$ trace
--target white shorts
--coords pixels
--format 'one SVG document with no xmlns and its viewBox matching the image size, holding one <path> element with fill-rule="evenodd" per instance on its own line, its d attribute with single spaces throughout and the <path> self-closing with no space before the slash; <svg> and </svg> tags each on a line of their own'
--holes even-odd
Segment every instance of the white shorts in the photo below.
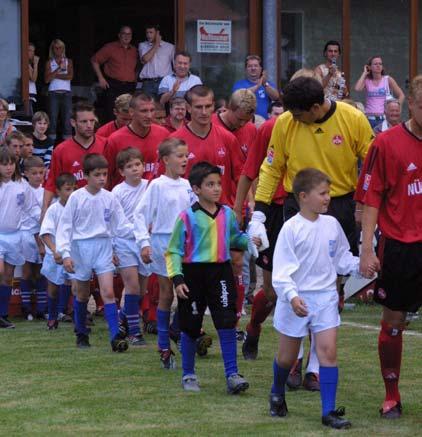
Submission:
<svg viewBox="0 0 422 437">
<path fill-rule="evenodd" d="M 151 272 L 165 277 L 168 277 L 166 266 L 165 256 L 171 236 L 171 234 L 151 234 L 152 259 L 151 268 Z"/>
<path fill-rule="evenodd" d="M 81 281 L 89 281 L 92 276 L 92 271 L 99 275 L 109 272 L 113 272 L 116 268 L 112 262 L 112 242 L 110 238 L 90 238 L 92 239 L 80 240 L 73 240 L 71 248 L 71 257 L 73 260 L 75 273 L 71 274 L 71 278 Z"/>
<path fill-rule="evenodd" d="M 37 243 L 34 235 L 31 231 L 23 230 L 22 232 L 21 230 L 22 238 L 23 255 L 26 262 L 38 264 L 42 264 L 42 259 L 39 252 Z"/>
<path fill-rule="evenodd" d="M 56 285 L 63 285 L 66 280 L 70 280 L 70 276 L 65 270 L 63 266 L 56 263 L 52 254 L 46 252 L 42 263 L 41 274 L 46 277 L 48 281 Z"/>
<path fill-rule="evenodd" d="M 150 270 L 150 266 L 143 263 L 140 254 L 140 250 L 136 243 L 135 239 L 127 239 L 116 237 L 113 241 L 114 252 L 117 257 L 119 261 L 118 267 L 121 268 L 136 266 L 140 275 L 147 277 L 151 274 Z"/>
<path fill-rule="evenodd" d="M 4 233 L 0 233 L 0 259 L 9 264 L 15 266 L 19 266 L 25 264 L 25 259 L 23 255 L 22 238 L 21 231 L 14 231 L 16 232 Z"/>
<path fill-rule="evenodd" d="M 307 292 L 300 292 L 299 295 L 306 303 L 308 311 L 308 316 L 304 317 L 300 317 L 295 314 L 290 303 L 287 300 L 277 299 L 273 322 L 275 329 L 284 335 L 297 338 L 306 336 L 309 330 L 315 333 L 340 326 L 340 318 L 338 310 L 338 295 L 337 291 L 309 291 Z"/>
</svg>

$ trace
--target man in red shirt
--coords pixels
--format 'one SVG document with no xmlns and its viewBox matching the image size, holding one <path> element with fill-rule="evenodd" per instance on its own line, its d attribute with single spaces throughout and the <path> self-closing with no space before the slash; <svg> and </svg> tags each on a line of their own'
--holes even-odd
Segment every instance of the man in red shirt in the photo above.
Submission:
<svg viewBox="0 0 422 437">
<path fill-rule="evenodd" d="M 105 144 L 105 139 L 94 135 L 94 129 L 96 118 L 93 106 L 86 102 L 79 102 L 74 105 L 70 121 L 75 133 L 73 137 L 62 142 L 53 150 L 50 168 L 47 179 L 44 185 L 45 190 L 43 199 L 42 218 L 56 193 L 55 180 L 60 174 L 65 172 L 73 174 L 77 181 L 77 188 L 85 186 L 86 182 L 83 175 L 82 164 L 84 156 L 89 153 L 103 153 Z"/>
<path fill-rule="evenodd" d="M 129 124 L 131 120 L 131 117 L 129 113 L 129 105 L 132 95 L 127 93 L 121 95 L 116 98 L 113 111 L 115 119 L 105 124 L 98 129 L 96 133 L 98 136 L 102 136 L 103 138 L 107 138 L 113 133 L 120 128 Z"/>
<path fill-rule="evenodd" d="M 155 109 L 154 101 L 152 97 L 141 92 L 135 95 L 130 102 L 129 112 L 132 119 L 131 123 L 123 127 L 114 133 L 108 138 L 104 153 L 109 163 L 109 188 L 112 188 L 123 180 L 121 175 L 116 166 L 116 158 L 119 151 L 129 147 L 137 147 L 141 152 L 144 159 L 144 173 L 143 177 L 147 179 L 152 179 L 156 170 L 158 155 L 158 146 L 168 135 L 168 130 L 154 123 Z"/>
<path fill-rule="evenodd" d="M 239 89 L 231 95 L 226 111 L 219 113 L 213 113 L 212 122 L 223 127 L 234 135 L 237 139 L 241 148 L 241 159 L 244 164 L 249 150 L 255 139 L 256 133 L 256 127 L 251 121 L 256 109 L 256 97 L 252 91 L 245 89 Z"/>
<path fill-rule="evenodd" d="M 362 247 L 360 268 L 363 275 L 369 278 L 371 268 L 376 267 L 380 272 L 375 285 L 374 300 L 383 306 L 383 311 L 378 346 L 381 369 L 386 391 L 386 395 L 380 412 L 382 417 L 389 419 L 400 418 L 402 409 L 398 385 L 400 372 L 402 349 L 402 332 L 406 326 L 406 314 L 417 312 L 422 304 L 422 141 L 422 74 L 412 80 L 409 90 L 409 109 L 412 116 L 407 122 L 400 124 L 377 136 L 368 154 L 360 179 L 356 198 L 364 204 L 362 220 Z M 377 256 L 374 252 L 372 242 L 377 223 L 381 234 Z"/>
<path fill-rule="evenodd" d="M 113 118 L 113 108 L 116 97 L 125 93 L 134 93 L 136 86 L 136 68 L 138 56 L 137 49 L 131 44 L 132 36 L 132 29 L 128 26 L 122 26 L 119 32 L 117 41 L 111 42 L 106 44 L 97 52 L 92 56 L 91 61 L 92 66 L 98 78 L 99 84 L 106 92 L 107 106 L 106 108 L 107 122 Z M 102 65 L 103 71 L 101 69 Z"/>
</svg>

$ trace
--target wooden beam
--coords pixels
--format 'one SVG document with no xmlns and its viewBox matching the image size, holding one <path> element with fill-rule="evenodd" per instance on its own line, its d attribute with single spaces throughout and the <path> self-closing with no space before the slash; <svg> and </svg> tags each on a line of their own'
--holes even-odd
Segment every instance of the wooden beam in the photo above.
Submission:
<svg viewBox="0 0 422 437">
<path fill-rule="evenodd" d="M 29 59 L 28 55 L 29 35 L 29 0 L 21 0 L 21 67 L 21 91 L 25 114 L 29 114 Z"/>
<path fill-rule="evenodd" d="M 176 21 L 175 24 L 175 44 L 178 50 L 185 50 L 185 24 L 186 0 L 175 0 L 174 4 L 175 12 L 174 16 Z"/>
<path fill-rule="evenodd" d="M 409 16 L 410 23 L 409 27 L 410 31 L 409 40 L 410 38 L 409 51 L 409 76 L 410 82 L 418 73 L 418 30 L 419 8 L 419 0 L 411 0 L 410 3 L 410 18 Z"/>
<path fill-rule="evenodd" d="M 342 69 L 345 75 L 346 83 L 349 89 L 351 89 L 350 78 L 350 50 L 351 18 L 351 0 L 343 0 L 342 3 Z"/>
<path fill-rule="evenodd" d="M 262 56 L 262 0 L 249 0 L 249 44 L 248 53 L 257 55 Z"/>
</svg>

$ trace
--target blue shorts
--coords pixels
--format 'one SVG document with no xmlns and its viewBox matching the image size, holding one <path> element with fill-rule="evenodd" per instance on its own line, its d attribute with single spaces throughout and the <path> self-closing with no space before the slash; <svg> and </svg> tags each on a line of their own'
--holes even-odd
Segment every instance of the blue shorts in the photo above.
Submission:
<svg viewBox="0 0 422 437">
<path fill-rule="evenodd" d="M 22 237 L 23 256 L 24 256 L 26 262 L 38 264 L 42 264 L 42 259 L 39 252 L 38 247 L 34 234 L 30 231 L 25 230 L 21 231 Z"/>
<path fill-rule="evenodd" d="M 140 250 L 136 243 L 135 239 L 127 239 L 116 237 L 113 241 L 114 248 L 114 252 L 117 257 L 119 262 L 118 267 L 121 268 L 136 266 L 138 269 L 139 274 L 147 277 L 151 274 L 149 266 L 143 263 L 140 254 Z"/>
<path fill-rule="evenodd" d="M 15 266 L 19 266 L 25 264 L 25 259 L 23 255 L 22 239 L 22 235 L 20 231 L 14 231 L 16 232 L 4 233 L 0 233 L 0 259 L 9 264 Z"/>
<path fill-rule="evenodd" d="M 74 267 L 75 273 L 71 274 L 71 278 L 81 281 L 89 281 L 92 276 L 92 271 L 94 271 L 97 276 L 108 272 L 112 272 L 116 269 L 112 261 L 112 240 L 109 238 L 90 238 L 92 239 L 78 240 L 73 240 L 71 248 L 71 257 L 74 263 Z"/>
<path fill-rule="evenodd" d="M 65 281 L 70 279 L 69 274 L 65 270 L 63 266 L 56 263 L 52 254 L 46 253 L 42 263 L 41 274 L 46 277 L 48 281 L 56 285 L 64 285 Z"/>
<path fill-rule="evenodd" d="M 165 256 L 171 236 L 171 234 L 152 234 L 151 237 L 152 259 L 151 267 L 151 271 L 156 274 L 166 277 L 168 277 L 166 266 Z"/>
</svg>

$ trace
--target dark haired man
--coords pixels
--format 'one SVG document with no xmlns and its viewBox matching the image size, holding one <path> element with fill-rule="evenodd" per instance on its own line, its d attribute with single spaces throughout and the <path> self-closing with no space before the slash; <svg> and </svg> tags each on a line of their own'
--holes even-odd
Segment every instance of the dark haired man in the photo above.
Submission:
<svg viewBox="0 0 422 437">
<path fill-rule="evenodd" d="M 156 24 L 147 24 L 145 28 L 146 34 L 146 41 L 139 43 L 138 49 L 140 62 L 144 65 L 139 75 L 140 82 L 142 82 L 142 90 L 156 98 L 158 97 L 158 88 L 162 78 L 172 73 L 172 66 L 174 55 L 174 45 L 162 40 L 159 26 Z"/>
<path fill-rule="evenodd" d="M 177 97 L 183 97 L 188 90 L 197 85 L 202 85 L 201 79 L 197 76 L 190 73 L 191 55 L 185 51 L 177 51 L 174 57 L 174 73 L 168 75 L 163 78 L 159 85 L 158 92 L 160 96 L 160 102 L 163 106 L 171 99 Z"/>
<path fill-rule="evenodd" d="M 262 62 L 260 57 L 256 55 L 248 55 L 245 60 L 245 68 L 246 78 L 238 81 L 233 85 L 232 92 L 244 88 L 251 90 L 255 94 L 257 101 L 256 113 L 266 119 L 268 118 L 267 109 L 271 101 L 278 100 L 280 96 L 275 84 L 269 81 L 268 80 L 266 72 L 262 67 Z"/>
<path fill-rule="evenodd" d="M 341 52 L 340 42 L 329 40 L 324 47 L 323 54 L 326 60 L 325 63 L 318 65 L 315 69 L 315 73 L 321 77 L 322 84 L 324 88 L 324 95 L 331 100 L 341 100 L 345 98 L 349 95 L 349 92 L 345 82 L 344 73 L 339 69 L 338 62 Z"/>
</svg>

